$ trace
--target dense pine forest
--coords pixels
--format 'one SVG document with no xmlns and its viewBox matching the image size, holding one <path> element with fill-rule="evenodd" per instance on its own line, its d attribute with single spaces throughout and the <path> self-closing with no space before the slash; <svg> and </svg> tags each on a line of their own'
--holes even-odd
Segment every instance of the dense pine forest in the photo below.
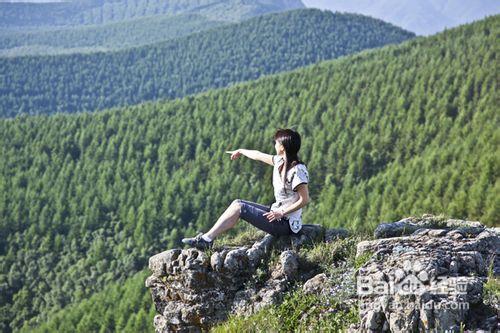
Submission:
<svg viewBox="0 0 500 333">
<path fill-rule="evenodd" d="M 106 51 L 116 50 L 144 45 L 181 37 L 228 23 L 224 21 L 210 20 L 198 14 L 183 14 L 179 15 L 161 15 L 95 26 L 83 26 L 59 29 L 51 28 L 22 31 L 0 30 L 0 56 L 12 56 L 51 54 L 58 54 Z"/>
<path fill-rule="evenodd" d="M 0 305 L 0 329 L 7 332 L 40 325 L 40 331 L 88 332 L 93 331 L 150 331 L 152 314 L 146 289 L 139 285 L 149 255 L 178 245 L 182 235 L 205 229 L 214 222 L 232 200 L 240 198 L 263 203 L 272 203 L 271 167 L 246 159 L 230 161 L 226 149 L 247 148 L 273 153 L 272 133 L 279 127 L 295 127 L 304 137 L 300 156 L 310 169 L 312 202 L 304 209 L 304 222 L 369 231 L 380 221 L 392 221 L 412 214 L 433 213 L 474 220 L 493 225 L 499 221 L 499 115 L 497 111 L 497 45 L 500 15 L 427 38 L 417 38 L 396 46 L 392 45 L 250 82 L 179 99 L 78 115 L 26 116 L 0 120 L 1 171 L 0 176 Z"/>
<path fill-rule="evenodd" d="M 263 75 L 293 69 L 323 60 L 330 59 L 391 43 L 398 43 L 414 36 L 413 34 L 379 20 L 355 14 L 336 14 L 313 9 L 308 9 L 261 16 L 241 23 L 217 28 L 168 42 L 118 52 L 53 56 L 0 58 L 0 115 L 10 117 L 21 113 L 34 114 L 46 114 L 58 112 L 92 111 L 109 107 L 136 104 L 143 101 L 184 96 L 212 88 L 223 87 L 241 81 L 255 79 Z"/>
<path fill-rule="evenodd" d="M 216 0 L 150 0 L 146 1 L 128 0 L 121 1 L 109 0 L 80 0 L 76 1 L 52 2 L 46 3 L 0 2 L 0 28 L 20 29 L 49 26 L 64 26 L 98 24 L 122 21 L 135 18 L 166 14 L 176 15 L 181 14 L 199 14 L 211 20 L 239 21 L 254 16 L 269 13 L 305 7 L 300 0 L 228 0 L 224 1 Z"/>
</svg>

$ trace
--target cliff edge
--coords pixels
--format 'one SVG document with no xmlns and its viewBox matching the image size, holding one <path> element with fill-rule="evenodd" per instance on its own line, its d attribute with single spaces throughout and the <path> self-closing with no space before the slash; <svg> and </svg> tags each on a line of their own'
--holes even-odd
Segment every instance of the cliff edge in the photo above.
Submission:
<svg viewBox="0 0 500 333">
<path fill-rule="evenodd" d="M 464 329 L 494 331 L 499 328 L 498 314 L 500 313 L 498 284 L 500 272 L 500 232 L 498 228 L 486 228 L 478 222 L 443 218 L 425 214 L 421 217 L 409 217 L 396 222 L 379 224 L 373 236 L 364 241 L 358 236 L 351 236 L 343 229 L 325 229 L 318 225 L 305 225 L 299 237 L 275 237 L 267 235 L 250 244 L 241 246 L 224 246 L 205 252 L 194 249 L 172 249 L 150 257 L 149 264 L 152 275 L 146 279 L 146 286 L 150 289 L 157 313 L 154 320 L 155 332 L 195 332 L 206 331 L 224 322 L 231 316 L 248 316 L 282 303 L 286 293 L 300 292 L 304 294 L 334 295 L 343 301 L 332 304 L 318 306 L 320 317 L 330 312 L 347 313 L 355 308 L 357 320 L 345 328 L 352 332 L 413 332 L 439 330 L 459 331 Z M 304 312 L 302 320 L 309 315 Z"/>
</svg>

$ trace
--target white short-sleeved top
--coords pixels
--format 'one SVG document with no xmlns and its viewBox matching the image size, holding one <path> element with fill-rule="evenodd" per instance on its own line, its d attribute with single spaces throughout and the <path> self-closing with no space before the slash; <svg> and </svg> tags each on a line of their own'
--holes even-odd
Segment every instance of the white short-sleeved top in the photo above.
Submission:
<svg viewBox="0 0 500 333">
<path fill-rule="evenodd" d="M 279 168 L 284 162 L 284 158 L 278 155 L 273 155 L 273 184 L 275 200 L 276 200 L 271 206 L 271 210 L 277 210 L 282 207 L 285 208 L 297 201 L 299 198 L 296 187 L 301 184 L 309 183 L 309 175 L 306 166 L 303 164 L 298 164 L 288 170 L 286 177 L 286 185 L 283 186 L 282 178 L 280 175 Z M 289 220 L 290 228 L 295 233 L 300 231 L 302 227 L 302 217 L 301 219 L 302 208 L 285 215 Z"/>
</svg>

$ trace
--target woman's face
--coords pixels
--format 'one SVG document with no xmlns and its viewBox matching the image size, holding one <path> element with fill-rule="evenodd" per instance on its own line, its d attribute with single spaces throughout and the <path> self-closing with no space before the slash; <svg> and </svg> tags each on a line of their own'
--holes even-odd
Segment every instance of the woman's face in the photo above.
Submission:
<svg viewBox="0 0 500 333">
<path fill-rule="evenodd" d="M 275 141 L 275 146 L 276 152 L 278 155 L 282 155 L 283 154 L 285 150 L 283 145 L 276 140 Z"/>
</svg>

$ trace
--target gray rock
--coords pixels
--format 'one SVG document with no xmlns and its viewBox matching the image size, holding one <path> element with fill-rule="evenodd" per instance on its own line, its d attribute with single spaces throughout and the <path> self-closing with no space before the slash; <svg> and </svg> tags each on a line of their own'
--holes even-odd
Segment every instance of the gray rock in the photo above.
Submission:
<svg viewBox="0 0 500 333">
<path fill-rule="evenodd" d="M 453 302 L 449 300 L 444 299 L 437 303 L 436 309 L 440 309 L 438 311 L 434 310 L 434 325 L 442 330 L 453 332 L 460 332 L 460 323 L 464 322 L 466 318 L 465 311 L 458 309 L 453 309 Z"/>
<path fill-rule="evenodd" d="M 168 332 L 168 324 L 166 319 L 161 315 L 156 314 L 153 320 L 155 328 L 156 328 L 156 332 L 160 333 L 161 332 Z"/>
<path fill-rule="evenodd" d="M 394 272 L 394 282 L 397 283 L 403 280 L 406 276 L 406 274 L 404 270 L 397 268 Z"/>
<path fill-rule="evenodd" d="M 426 283 L 430 281 L 430 278 L 429 273 L 428 273 L 425 271 L 420 271 L 417 276 L 417 277 L 421 282 Z"/>
<path fill-rule="evenodd" d="M 365 316 L 362 321 L 362 324 L 364 328 L 368 330 L 381 331 L 383 324 L 382 318 L 382 313 L 379 311 L 369 311 Z"/>
<path fill-rule="evenodd" d="M 148 288 L 151 288 L 155 286 L 155 285 L 162 284 L 162 282 L 157 276 L 153 275 L 152 275 L 148 277 L 145 282 L 145 286 Z"/>
<path fill-rule="evenodd" d="M 303 286 L 302 288 L 305 294 L 317 294 L 321 293 L 321 292 L 327 283 L 328 281 L 326 274 L 322 273 L 321 273 L 308 280 Z"/>
<path fill-rule="evenodd" d="M 406 219 L 378 228 L 379 236 L 383 234 L 388 237 L 358 243 L 357 257 L 371 253 L 371 257 L 358 272 L 358 283 L 371 283 L 374 292 L 360 294 L 359 298 L 362 323 L 361 327 L 367 330 L 381 331 L 385 325 L 390 332 L 411 332 L 437 330 L 458 331 L 462 322 L 472 323 L 483 323 L 481 327 L 492 327 L 485 324 L 490 312 L 482 310 L 483 285 L 486 280 L 488 272 L 487 263 L 493 262 L 493 271 L 500 271 L 500 263 L 497 259 L 500 246 L 499 234 L 483 227 L 479 223 L 459 220 L 447 220 L 434 225 L 433 217 L 426 215 L 419 219 L 413 218 Z M 397 288 L 391 292 L 389 283 L 394 283 Z M 406 290 L 400 286 L 410 286 Z"/>
<path fill-rule="evenodd" d="M 450 262 L 449 268 L 449 272 L 450 274 L 454 274 L 458 273 L 459 265 L 457 261 L 455 260 L 454 260 Z"/>
<path fill-rule="evenodd" d="M 163 276 L 167 274 L 167 270 L 169 265 L 174 261 L 175 261 L 181 252 L 181 249 L 171 249 L 158 254 L 154 256 L 149 259 L 149 268 L 155 276 Z"/>
<path fill-rule="evenodd" d="M 207 266 L 211 263 L 208 262 L 210 261 L 207 255 L 203 252 L 193 248 L 186 250 L 187 257 L 184 263 L 184 268 L 188 270 L 197 270 Z"/>
<path fill-rule="evenodd" d="M 223 266 L 225 270 L 235 273 L 242 273 L 249 264 L 249 259 L 246 254 L 247 248 L 243 247 L 238 249 L 232 250 L 228 252 L 224 260 L 224 264 Z"/>
<path fill-rule="evenodd" d="M 276 238 L 270 235 L 266 235 L 261 241 L 255 242 L 251 248 L 246 251 L 246 254 L 249 260 L 250 265 L 254 268 L 259 265 L 260 262 L 269 252 Z"/>
<path fill-rule="evenodd" d="M 488 232 L 497 233 L 495 234 L 500 235 L 500 227 L 492 227 L 494 228 L 488 228 L 488 230 L 487 228 Z"/>
<path fill-rule="evenodd" d="M 224 261 L 226 256 L 229 251 L 230 250 L 224 250 L 220 252 L 214 252 L 211 257 L 210 260 L 210 264 L 213 270 L 216 271 L 221 271 L 224 265 Z"/>
<path fill-rule="evenodd" d="M 421 229 L 418 229 L 411 234 L 411 235 L 416 236 L 424 236 L 428 234 L 432 229 L 423 228 L 419 228 Z"/>
<path fill-rule="evenodd" d="M 158 314 L 154 321 L 156 332 L 196 332 L 207 331 L 216 324 L 227 319 L 229 313 L 251 314 L 255 311 L 268 305 L 281 302 L 284 293 L 290 285 L 290 281 L 298 276 L 298 255 L 292 251 L 284 251 L 277 266 L 278 277 L 274 278 L 272 274 L 264 284 L 255 285 L 251 282 L 260 263 L 264 263 L 269 256 L 271 248 L 276 245 L 276 238 L 268 234 L 250 247 L 241 247 L 214 251 L 209 259 L 206 253 L 193 248 L 181 250 L 176 249 L 163 252 L 150 258 L 149 265 L 153 274 L 147 278 L 145 284 L 150 290 Z"/>
<path fill-rule="evenodd" d="M 348 237 L 350 233 L 347 229 L 341 228 L 335 228 L 333 229 L 327 229 L 325 232 L 324 240 L 328 243 L 339 239 L 344 239 Z"/>
<path fill-rule="evenodd" d="M 286 285 L 283 280 L 277 280 L 275 281 L 271 281 L 265 285 L 267 286 L 258 292 L 258 297 L 259 301 L 253 304 L 253 308 L 254 312 L 258 311 L 263 308 L 271 305 L 279 303 L 283 298 L 283 293 L 286 289 Z"/>
<path fill-rule="evenodd" d="M 271 235 L 267 235 L 263 237 L 262 240 L 255 242 L 253 246 L 251 247 L 256 247 L 262 250 L 263 250 L 264 253 L 268 253 L 276 240 L 276 237 L 275 237 Z"/>
<path fill-rule="evenodd" d="M 280 258 L 281 269 L 285 277 L 290 280 L 295 278 L 297 274 L 299 266 L 298 257 L 298 255 L 293 251 L 289 250 L 281 253 Z"/>
<path fill-rule="evenodd" d="M 425 214 L 421 217 L 409 217 L 396 222 L 388 223 L 382 223 L 375 229 L 374 234 L 375 238 L 389 238 L 415 234 L 425 232 L 420 229 L 439 229 L 442 231 L 429 232 L 434 237 L 441 237 L 446 230 L 458 230 L 464 233 L 476 235 L 485 230 L 485 228 L 481 223 L 474 221 L 469 221 L 452 219 L 444 220 L 438 217 L 429 214 Z M 457 235 L 456 237 L 461 237 Z"/>
<path fill-rule="evenodd" d="M 413 267 L 412 268 L 414 273 L 418 273 L 422 271 L 425 268 L 423 262 L 420 260 L 418 260 L 413 263 Z"/>
<path fill-rule="evenodd" d="M 387 325 L 391 332 L 414 332 L 439 328 L 455 331 L 460 327 L 460 322 L 474 319 L 478 322 L 486 322 L 487 318 L 475 319 L 488 315 L 487 311 L 477 311 L 473 313 L 463 304 L 467 303 L 471 307 L 480 306 L 482 299 L 482 288 L 486 280 L 487 270 L 486 263 L 493 259 L 494 270 L 499 270 L 499 262 L 495 259 L 499 251 L 500 241 L 499 235 L 475 222 L 448 220 L 433 226 L 428 216 L 424 216 L 420 221 L 413 218 L 403 220 L 396 224 L 379 228 L 380 232 L 386 230 L 385 237 L 392 231 L 391 237 L 372 240 L 358 243 L 356 257 L 372 252 L 372 258 L 359 270 L 358 281 L 371 281 L 378 284 L 383 283 L 385 275 L 395 284 L 408 279 L 419 289 L 410 289 L 411 292 L 398 292 L 394 294 L 374 293 L 359 298 L 361 305 L 360 314 L 364 328 L 368 330 L 380 330 Z M 401 230 L 410 225 L 420 229 L 414 229 L 410 236 L 402 236 Z M 391 306 L 379 306 L 388 300 Z"/>
<path fill-rule="evenodd" d="M 433 229 L 435 230 L 430 230 L 428 231 L 428 235 L 432 237 L 441 237 L 447 234 L 448 231 L 444 229 Z"/>
<path fill-rule="evenodd" d="M 459 230 L 452 230 L 451 232 L 450 230 L 448 237 L 450 237 L 455 240 L 459 240 L 464 238 L 464 233 Z"/>
<path fill-rule="evenodd" d="M 253 247 L 247 250 L 246 251 L 246 256 L 248 257 L 249 263 L 253 267 L 258 265 L 259 264 L 261 259 L 264 255 L 264 251 L 261 249 L 257 247 Z"/>
<path fill-rule="evenodd" d="M 435 308 L 434 301 L 432 300 L 427 301 L 429 302 L 424 303 L 424 304 L 420 313 L 420 317 L 421 325 L 424 330 L 428 330 L 436 328 L 434 326 L 435 321 L 433 313 L 433 309 Z"/>
<path fill-rule="evenodd" d="M 300 247 L 305 245 L 312 244 L 324 241 L 325 235 L 325 230 L 323 226 L 316 224 L 303 224 L 302 228 L 298 234 L 289 237 L 291 244 L 294 249 L 300 248 Z M 286 242 L 286 237 L 284 237 L 284 238 Z"/>
</svg>

